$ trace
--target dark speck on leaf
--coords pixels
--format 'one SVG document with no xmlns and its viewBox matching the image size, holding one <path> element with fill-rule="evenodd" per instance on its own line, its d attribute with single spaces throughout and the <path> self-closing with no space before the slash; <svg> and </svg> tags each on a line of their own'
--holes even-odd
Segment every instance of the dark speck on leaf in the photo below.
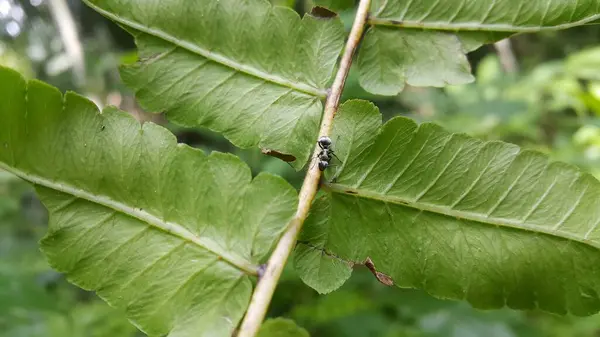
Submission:
<svg viewBox="0 0 600 337">
<path fill-rule="evenodd" d="M 334 12 L 329 10 L 329 9 L 319 6 L 314 6 L 311 12 L 311 15 L 320 18 L 327 18 L 325 19 L 337 17 L 336 16 L 338 15 Z"/>
<path fill-rule="evenodd" d="M 263 264 L 259 266 L 257 271 L 258 279 L 260 280 L 264 275 L 266 271 L 267 265 L 268 264 Z"/>
</svg>

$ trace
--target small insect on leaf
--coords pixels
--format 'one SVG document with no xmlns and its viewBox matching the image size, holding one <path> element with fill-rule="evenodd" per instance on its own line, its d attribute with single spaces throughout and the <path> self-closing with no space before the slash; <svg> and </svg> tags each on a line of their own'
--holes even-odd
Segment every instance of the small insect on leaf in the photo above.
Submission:
<svg viewBox="0 0 600 337">
<path fill-rule="evenodd" d="M 387 286 L 392 286 L 395 284 L 394 283 L 393 279 L 389 276 L 376 270 L 374 264 L 371 259 L 368 256 L 367 258 L 364 263 L 364 264 L 373 274 L 379 282 Z"/>
<path fill-rule="evenodd" d="M 317 157 L 318 166 L 320 171 L 324 171 L 328 167 L 330 166 L 331 159 L 334 157 L 339 160 L 339 159 L 335 154 L 332 148 L 332 141 L 328 136 L 323 136 L 319 138 L 317 143 L 320 149 L 321 149 Z"/>
</svg>

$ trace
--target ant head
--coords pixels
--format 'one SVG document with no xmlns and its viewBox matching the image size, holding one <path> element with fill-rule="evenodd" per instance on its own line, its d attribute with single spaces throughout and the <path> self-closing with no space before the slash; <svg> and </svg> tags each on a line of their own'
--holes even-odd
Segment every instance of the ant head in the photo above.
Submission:
<svg viewBox="0 0 600 337">
<path fill-rule="evenodd" d="M 318 162 L 318 166 L 320 171 L 324 171 L 329 165 L 330 164 L 326 161 L 321 160 L 321 161 Z"/>
<path fill-rule="evenodd" d="M 318 143 L 323 147 L 327 147 L 331 145 L 332 143 L 331 139 L 330 138 L 326 136 L 323 136 L 319 138 Z"/>
</svg>

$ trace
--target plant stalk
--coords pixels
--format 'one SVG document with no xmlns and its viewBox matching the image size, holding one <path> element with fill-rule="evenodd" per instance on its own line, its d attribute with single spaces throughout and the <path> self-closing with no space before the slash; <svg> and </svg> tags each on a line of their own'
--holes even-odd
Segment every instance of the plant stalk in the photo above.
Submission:
<svg viewBox="0 0 600 337">
<path fill-rule="evenodd" d="M 279 241 L 267 264 L 266 270 L 259 280 L 253 295 L 247 312 L 242 323 L 237 337 L 255 337 L 264 319 L 279 279 L 289 256 L 294 248 L 303 224 L 308 215 L 312 203 L 318 190 L 321 172 L 315 163 L 319 150 L 315 144 L 315 149 L 299 194 L 299 202 L 296 214 L 289 224 L 286 231 Z M 324 113 L 319 132 L 319 137 L 331 134 L 333 120 L 339 106 L 341 95 L 352 63 L 352 59 L 363 34 L 368 16 L 371 0 L 360 0 L 354 22 L 333 84 L 325 105 Z"/>
<path fill-rule="evenodd" d="M 57 27 L 61 38 L 65 47 L 65 49 L 73 68 L 74 83 L 78 86 L 84 86 L 86 81 L 85 66 L 85 61 L 82 44 L 80 40 L 75 21 L 66 0 L 50 0 L 48 4 L 50 12 Z"/>
<path fill-rule="evenodd" d="M 503 68 L 506 73 L 517 73 L 519 69 L 519 65 L 514 52 L 513 51 L 511 43 L 510 38 L 506 38 L 493 44 L 496 50 L 501 64 Z"/>
</svg>

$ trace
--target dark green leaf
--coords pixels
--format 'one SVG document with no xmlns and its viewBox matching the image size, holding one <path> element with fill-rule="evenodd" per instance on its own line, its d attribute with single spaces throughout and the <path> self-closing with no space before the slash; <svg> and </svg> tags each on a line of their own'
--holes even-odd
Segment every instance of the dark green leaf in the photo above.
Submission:
<svg viewBox="0 0 600 337">
<path fill-rule="evenodd" d="M 258 337 L 309 337 L 308 332 L 304 329 L 296 325 L 296 324 L 293 320 L 281 318 L 274 319 L 270 319 L 264 322 L 257 336 Z"/>
<path fill-rule="evenodd" d="M 317 133 L 322 110 L 322 102 L 339 54 L 343 46 L 344 32 L 343 25 L 338 18 L 322 19 L 307 15 L 302 19 L 290 8 L 272 7 L 266 0 L 179 1 L 93 0 L 85 0 L 92 8 L 123 26 L 135 36 L 140 58 L 139 63 L 123 67 L 121 73 L 124 82 L 136 91 L 137 97 L 146 109 L 152 111 L 166 111 L 168 119 L 185 126 L 204 126 L 222 133 L 238 147 L 256 146 L 296 157 L 293 165 L 298 169 L 305 164 Z"/>
<path fill-rule="evenodd" d="M 254 274 L 293 214 L 297 203 L 296 191 L 282 179 L 268 174 L 260 174 L 252 180 L 249 168 L 235 156 L 217 153 L 207 156 L 201 151 L 176 143 L 175 137 L 165 129 L 152 123 L 141 125 L 129 115 L 111 108 L 100 113 L 92 102 L 72 93 L 63 96 L 56 89 L 38 81 L 25 82 L 19 73 L 0 67 L 0 121 L 0 168 L 31 182 L 51 214 L 49 232 L 42 242 L 42 249 L 54 268 L 66 274 L 70 281 L 85 289 L 94 290 L 111 305 L 125 310 L 133 323 L 149 335 L 192 336 L 229 336 L 246 310 L 252 289 L 250 275 Z"/>
<path fill-rule="evenodd" d="M 352 265 L 364 264 L 368 257 L 373 261 L 376 271 L 389 275 L 396 286 L 420 288 L 437 297 L 467 300 L 478 308 L 497 308 L 505 305 L 519 309 L 540 308 L 549 312 L 586 315 L 600 311 L 600 251 L 600 183 L 590 175 L 564 163 L 548 161 L 547 157 L 539 153 L 521 150 L 516 146 L 500 142 L 485 142 L 460 134 L 452 134 L 432 124 L 417 125 L 408 119 L 397 116 L 379 128 L 380 113 L 371 103 L 351 100 L 342 106 L 336 118 L 334 137 L 341 136 L 334 147 L 343 164 L 327 186 L 330 195 L 319 200 L 316 209 L 329 209 L 326 214 L 315 213 L 308 223 L 299 248 L 320 252 L 321 269 L 333 269 L 331 255 Z M 320 290 L 342 283 L 348 271 L 327 274 L 327 280 L 305 266 L 299 269 L 308 284 Z M 350 125 L 362 133 L 346 133 Z"/>
<path fill-rule="evenodd" d="M 583 24 L 600 18 L 600 2 L 593 0 L 538 0 L 532 1 L 510 0 L 490 0 L 476 1 L 454 0 L 445 1 L 433 0 L 416 1 L 392 0 L 375 0 L 372 6 L 373 15 L 368 20 L 372 26 L 368 31 L 359 55 L 360 83 L 367 90 L 373 93 L 385 95 L 394 95 L 401 91 L 406 83 L 416 86 L 443 86 L 447 84 L 463 84 L 473 80 L 468 63 L 464 54 L 486 43 L 497 41 L 514 33 L 527 32 L 535 32 L 546 29 L 563 29 Z"/>
<path fill-rule="evenodd" d="M 355 0 L 313 0 L 314 4 L 316 5 L 325 7 L 335 11 L 339 11 L 349 9 L 354 7 L 356 2 Z"/>
</svg>

